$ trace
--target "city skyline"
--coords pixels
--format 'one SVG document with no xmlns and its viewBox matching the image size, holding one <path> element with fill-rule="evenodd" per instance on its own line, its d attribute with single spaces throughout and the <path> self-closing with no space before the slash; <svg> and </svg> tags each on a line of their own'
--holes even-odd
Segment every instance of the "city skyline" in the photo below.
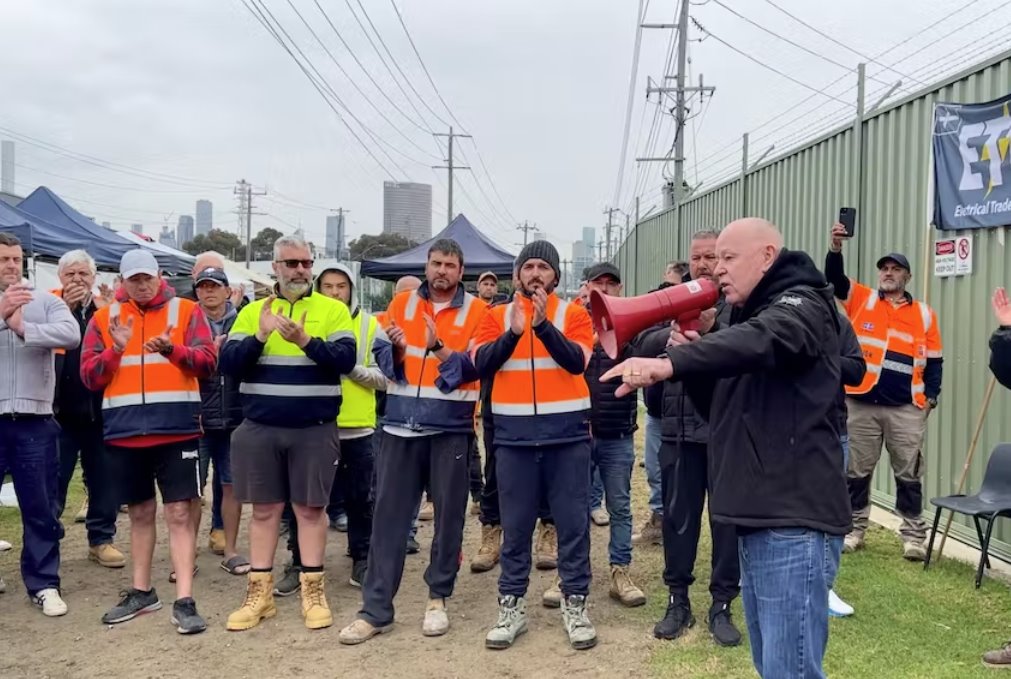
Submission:
<svg viewBox="0 0 1011 679">
<path fill-rule="evenodd" d="M 383 185 L 383 233 L 400 235 L 411 241 L 420 242 L 427 240 L 432 237 L 432 185 L 412 182 L 397 182 L 385 181 Z"/>
</svg>

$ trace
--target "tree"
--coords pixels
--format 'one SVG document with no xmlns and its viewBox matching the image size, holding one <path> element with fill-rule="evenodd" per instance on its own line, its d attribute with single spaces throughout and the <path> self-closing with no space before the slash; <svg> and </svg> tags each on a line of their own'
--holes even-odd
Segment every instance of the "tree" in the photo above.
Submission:
<svg viewBox="0 0 1011 679">
<path fill-rule="evenodd" d="M 354 261 L 360 261 L 366 259 L 376 259 L 398 254 L 415 246 L 416 242 L 409 240 L 398 234 L 383 233 L 376 235 L 365 234 L 349 243 L 350 259 Z"/>
<path fill-rule="evenodd" d="M 283 233 L 273 228 L 267 227 L 259 231 L 251 241 L 251 260 L 271 260 L 273 257 L 273 247 L 276 240 L 282 237 Z"/>
<path fill-rule="evenodd" d="M 222 230 L 213 229 L 207 234 L 200 234 L 182 245 L 182 250 L 192 255 L 196 255 L 208 251 L 213 250 L 234 261 L 245 260 L 245 247 L 236 235 Z"/>
</svg>

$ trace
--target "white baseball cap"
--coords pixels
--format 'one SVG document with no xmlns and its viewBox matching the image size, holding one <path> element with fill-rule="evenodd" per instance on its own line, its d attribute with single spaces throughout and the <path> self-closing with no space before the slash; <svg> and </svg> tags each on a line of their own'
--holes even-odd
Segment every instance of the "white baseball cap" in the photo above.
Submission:
<svg viewBox="0 0 1011 679">
<path fill-rule="evenodd" d="M 124 280 L 140 274 L 146 274 L 156 278 L 159 273 L 159 267 L 157 261 L 152 253 L 147 250 L 138 248 L 126 252 L 121 259 L 120 266 L 120 272 Z"/>
</svg>

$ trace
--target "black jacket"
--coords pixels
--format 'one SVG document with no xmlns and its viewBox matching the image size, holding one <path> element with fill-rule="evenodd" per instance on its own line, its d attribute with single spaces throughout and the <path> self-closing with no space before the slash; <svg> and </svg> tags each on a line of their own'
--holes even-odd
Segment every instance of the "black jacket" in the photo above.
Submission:
<svg viewBox="0 0 1011 679">
<path fill-rule="evenodd" d="M 803 527 L 843 536 L 851 530 L 851 514 L 845 474 L 841 463 L 838 399 L 842 379 L 840 364 L 840 321 L 830 287 L 807 254 L 784 249 L 743 306 L 732 310 L 730 326 L 689 345 L 668 348 L 667 353 L 674 367 L 674 378 L 684 380 L 693 402 L 710 424 L 712 434 L 709 446 L 710 511 L 714 520 L 747 528 Z"/>
<path fill-rule="evenodd" d="M 989 344 L 991 352 L 989 366 L 991 371 L 1001 385 L 1011 390 L 1011 326 L 1001 326 L 992 334 Z"/>
<path fill-rule="evenodd" d="M 213 376 L 199 381 L 201 396 L 201 425 L 204 430 L 229 430 L 237 427 L 243 422 L 243 417 L 239 391 L 239 381 L 217 370 Z M 229 302 L 229 310 L 221 321 L 209 321 L 215 337 L 229 332 L 237 316 L 237 310 L 233 308 Z"/>
<path fill-rule="evenodd" d="M 852 325 L 839 308 L 836 312 L 840 315 L 840 367 L 843 386 L 855 386 L 861 383 L 866 372 L 866 361 Z M 842 388 L 837 397 L 837 405 L 840 433 L 844 434 L 848 433 L 847 419 L 848 413 L 845 397 L 845 389 Z"/>
<path fill-rule="evenodd" d="M 88 389 L 84 386 L 80 376 L 80 365 L 81 347 L 77 345 L 74 349 L 59 353 L 55 356 L 55 369 L 57 377 L 54 399 L 54 412 L 58 420 L 66 421 L 70 419 L 101 423 L 101 405 L 103 396 L 101 391 L 95 392 Z M 97 308 L 93 301 L 86 307 L 79 307 L 71 312 L 80 327 L 82 337 Z"/>
<path fill-rule="evenodd" d="M 621 378 L 616 378 L 606 383 L 600 381 L 599 377 L 625 358 L 621 355 L 618 360 L 612 360 L 598 342 L 593 346 L 593 352 L 584 373 L 591 397 L 591 430 L 594 438 L 609 439 L 624 438 L 630 436 L 638 429 L 637 422 L 638 401 L 636 391 L 622 397 L 616 397 L 614 392 L 621 383 Z"/>
</svg>

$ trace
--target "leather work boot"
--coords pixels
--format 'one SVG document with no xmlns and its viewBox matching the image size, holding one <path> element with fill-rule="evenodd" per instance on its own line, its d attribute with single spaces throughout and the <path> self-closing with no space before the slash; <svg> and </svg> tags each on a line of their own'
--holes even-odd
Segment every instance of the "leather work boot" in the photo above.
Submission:
<svg viewBox="0 0 1011 679">
<path fill-rule="evenodd" d="M 549 570 L 557 568 L 557 531 L 555 525 L 541 522 L 536 544 L 535 547 L 535 564 L 537 569 L 542 570 Z"/>
<path fill-rule="evenodd" d="M 223 529 L 214 529 L 209 532 L 208 548 L 213 554 L 220 556 L 224 556 L 225 546 L 225 535 Z"/>
<path fill-rule="evenodd" d="M 903 544 L 903 558 L 909 561 L 920 562 L 924 562 L 926 555 L 926 551 L 924 545 L 920 542 L 909 541 Z"/>
<path fill-rule="evenodd" d="M 632 541 L 633 545 L 663 545 L 662 524 L 663 517 L 661 512 L 653 512 L 643 525 L 639 532 L 632 536 Z"/>
<path fill-rule="evenodd" d="M 560 588 L 560 577 L 556 577 L 551 584 L 542 594 L 542 606 L 549 608 L 557 608 L 561 607 L 562 595 Z"/>
<path fill-rule="evenodd" d="M 84 523 L 86 522 L 89 506 L 89 499 L 86 494 L 81 507 L 77 512 L 74 517 L 74 523 Z"/>
<path fill-rule="evenodd" d="M 862 535 L 855 533 L 849 533 L 844 537 L 843 553 L 852 553 L 864 548 L 864 539 Z"/>
<path fill-rule="evenodd" d="M 393 630 L 393 624 L 377 627 L 375 627 L 363 619 L 357 619 L 340 631 L 338 639 L 341 644 L 348 645 L 355 645 L 360 644 L 378 635 Z"/>
<path fill-rule="evenodd" d="M 248 574 L 246 598 L 242 606 L 227 618 L 226 629 L 232 631 L 241 631 L 250 629 L 258 625 L 262 620 L 270 618 L 276 615 L 276 609 L 273 596 L 273 577 L 271 572 L 252 572 Z"/>
<path fill-rule="evenodd" d="M 611 574 L 610 597 L 618 601 L 623 605 L 629 607 L 634 607 L 646 604 L 646 595 L 635 585 L 631 579 L 628 566 L 611 565 Z"/>
<path fill-rule="evenodd" d="M 88 556 L 89 560 L 96 562 L 100 565 L 107 568 L 123 568 L 126 564 L 126 558 L 123 553 L 110 543 L 106 543 L 97 546 L 89 547 L 89 552 Z"/>
<path fill-rule="evenodd" d="M 300 575 L 302 611 L 305 620 L 305 624 L 308 629 L 321 629 L 333 625 L 333 618 L 326 599 L 323 572 L 315 572 L 307 573 L 303 571 Z"/>
<path fill-rule="evenodd" d="M 487 526 L 482 526 L 482 541 L 479 550 L 471 562 L 470 566 L 471 572 L 485 572 L 491 570 L 499 562 L 501 549 L 501 543 L 503 531 L 501 526 Z"/>
<path fill-rule="evenodd" d="M 586 596 L 572 595 L 562 601 L 563 624 L 566 630 L 571 647 L 576 650 L 583 650 L 591 648 L 597 644 L 597 635 L 594 627 L 588 617 L 586 610 Z"/>
<path fill-rule="evenodd" d="M 989 667 L 998 668 L 1007 668 L 1011 667 L 1011 642 L 1007 642 L 1002 648 L 986 652 L 982 657 L 983 664 Z"/>
</svg>

